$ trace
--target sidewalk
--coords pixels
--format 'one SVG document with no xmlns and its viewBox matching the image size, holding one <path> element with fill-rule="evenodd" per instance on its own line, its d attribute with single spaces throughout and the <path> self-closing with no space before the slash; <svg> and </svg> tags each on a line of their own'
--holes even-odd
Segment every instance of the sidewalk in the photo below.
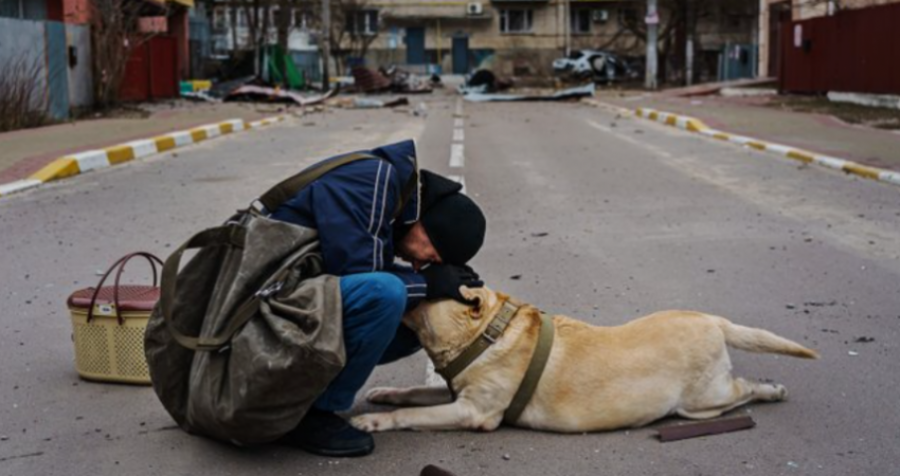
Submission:
<svg viewBox="0 0 900 476">
<path fill-rule="evenodd" d="M 596 95 L 597 100 L 632 110 L 642 107 L 689 116 L 699 119 L 712 128 L 854 161 L 862 164 L 896 171 L 900 171 L 900 133 L 851 125 L 827 115 L 787 111 L 761 105 L 766 98 L 729 98 L 717 96 L 685 97 L 668 97 L 661 94 L 624 96 L 615 91 L 600 90 Z"/>
<path fill-rule="evenodd" d="M 179 101 L 177 102 L 140 105 L 150 113 L 145 118 L 137 112 L 118 117 L 98 119 L 87 119 L 69 123 L 0 134 L 0 184 L 26 178 L 61 156 L 89 149 L 103 148 L 134 140 L 146 139 L 159 135 L 232 119 L 242 119 L 246 121 L 254 121 L 278 113 L 279 105 L 264 105 L 241 103 L 192 103 Z"/>
</svg>

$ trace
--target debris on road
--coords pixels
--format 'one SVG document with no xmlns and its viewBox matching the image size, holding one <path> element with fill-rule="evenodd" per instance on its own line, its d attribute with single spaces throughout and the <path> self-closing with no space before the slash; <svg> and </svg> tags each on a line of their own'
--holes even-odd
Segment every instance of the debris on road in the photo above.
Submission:
<svg viewBox="0 0 900 476">
<path fill-rule="evenodd" d="M 465 83 L 458 88 L 459 92 L 464 95 L 469 94 L 476 94 L 491 93 L 512 88 L 513 82 L 508 79 L 498 79 L 494 73 L 490 70 L 485 69 L 481 69 L 476 71 L 469 77 Z"/>
<path fill-rule="evenodd" d="M 420 476 L 455 476 L 455 474 L 449 471 L 434 465 L 428 465 L 420 472 Z"/>
<path fill-rule="evenodd" d="M 419 76 L 395 67 L 378 71 L 363 67 L 355 67 L 351 72 L 357 90 L 364 93 L 392 92 L 401 93 L 431 93 L 433 80 L 426 80 Z"/>
<path fill-rule="evenodd" d="M 224 100 L 229 101 L 275 102 L 293 103 L 299 106 L 310 106 L 322 103 L 335 94 L 336 90 L 331 90 L 324 94 L 313 96 L 306 96 L 287 90 L 265 86 L 251 85 L 245 84 L 228 93 Z"/>
<path fill-rule="evenodd" d="M 514 101 L 560 101 L 578 99 L 585 97 L 593 97 L 595 90 L 595 86 L 592 82 L 585 85 L 560 91 L 550 95 L 542 95 L 538 94 L 530 95 L 496 94 L 468 93 L 464 96 L 465 100 L 473 102 Z"/>
<path fill-rule="evenodd" d="M 692 423 L 676 425 L 660 428 L 658 431 L 658 435 L 661 442 L 668 442 L 704 436 L 708 436 L 753 428 L 756 424 L 754 420 L 748 416 L 741 416 L 741 417 Z"/>
<path fill-rule="evenodd" d="M 408 98 L 402 97 L 386 100 L 358 97 L 341 97 L 328 100 L 328 105 L 348 109 L 362 109 L 385 108 L 392 108 L 400 106 L 406 106 L 410 104 Z"/>
<path fill-rule="evenodd" d="M 855 339 L 854 342 L 859 343 L 870 343 L 875 341 L 875 337 L 862 336 Z"/>
</svg>

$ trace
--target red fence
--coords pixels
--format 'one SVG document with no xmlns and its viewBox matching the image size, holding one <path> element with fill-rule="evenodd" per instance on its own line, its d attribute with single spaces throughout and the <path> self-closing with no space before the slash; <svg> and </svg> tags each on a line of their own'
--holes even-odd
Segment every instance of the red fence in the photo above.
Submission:
<svg viewBox="0 0 900 476">
<path fill-rule="evenodd" d="M 900 94 L 900 3 L 858 10 L 843 10 L 833 16 L 786 23 L 783 27 L 780 85 L 784 92 L 823 93 L 831 91 L 873 93 L 880 94 Z"/>
<path fill-rule="evenodd" d="M 144 101 L 152 99 L 172 98 L 177 96 L 179 92 L 178 83 L 178 67 L 177 42 L 174 37 L 156 36 L 143 43 L 133 50 L 124 74 L 119 96 L 122 101 Z"/>
</svg>

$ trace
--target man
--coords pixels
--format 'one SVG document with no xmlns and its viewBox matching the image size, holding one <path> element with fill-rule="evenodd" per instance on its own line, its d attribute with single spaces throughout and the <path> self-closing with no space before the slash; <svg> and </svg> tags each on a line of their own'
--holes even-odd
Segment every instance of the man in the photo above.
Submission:
<svg viewBox="0 0 900 476">
<path fill-rule="evenodd" d="M 283 438 L 283 442 L 317 454 L 332 456 L 361 456 L 373 452 L 374 441 L 371 435 L 356 429 L 335 413 L 350 409 L 356 395 L 376 366 L 410 355 L 421 348 L 413 332 L 400 324 L 403 314 L 425 299 L 451 298 L 464 301 L 459 292 L 460 285 L 481 286 L 478 275 L 465 265 L 483 245 L 486 226 L 485 217 L 477 205 L 460 191 L 462 186 L 429 171 L 422 171 L 413 192 L 404 205 L 400 203 L 404 190 L 418 169 L 414 141 L 405 141 L 368 151 L 377 158 L 356 161 L 337 167 L 301 191 L 271 214 L 273 218 L 317 229 L 326 273 L 340 276 L 344 337 L 347 359 L 345 367 L 319 398 L 297 428 Z M 412 265 L 408 267 L 394 263 L 395 255 Z"/>
</svg>

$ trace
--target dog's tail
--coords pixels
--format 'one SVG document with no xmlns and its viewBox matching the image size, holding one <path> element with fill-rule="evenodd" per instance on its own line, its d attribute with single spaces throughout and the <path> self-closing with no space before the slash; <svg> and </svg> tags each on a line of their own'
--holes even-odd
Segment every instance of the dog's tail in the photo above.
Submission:
<svg viewBox="0 0 900 476">
<path fill-rule="evenodd" d="M 718 316 L 718 323 L 724 334 L 726 342 L 729 346 L 749 352 L 762 353 L 774 353 L 809 359 L 819 359 L 819 354 L 815 351 L 807 348 L 795 342 L 779 336 L 766 330 L 738 325 Z"/>
</svg>

